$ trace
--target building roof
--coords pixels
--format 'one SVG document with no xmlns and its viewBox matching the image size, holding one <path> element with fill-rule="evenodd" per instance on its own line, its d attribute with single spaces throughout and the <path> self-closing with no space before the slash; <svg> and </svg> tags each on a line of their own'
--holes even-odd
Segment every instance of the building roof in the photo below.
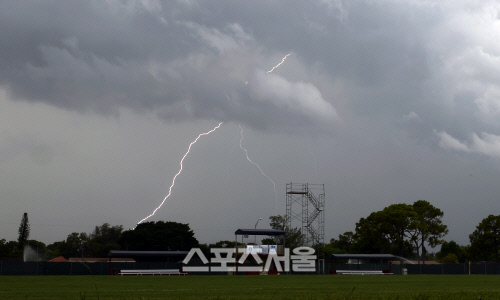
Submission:
<svg viewBox="0 0 500 300">
<path fill-rule="evenodd" d="M 115 250 L 110 250 L 108 254 L 109 257 L 149 257 L 147 256 L 154 257 L 164 257 L 181 256 L 185 256 L 190 252 L 186 251 L 135 251 Z"/>
<path fill-rule="evenodd" d="M 235 231 L 235 235 L 259 235 L 272 236 L 276 236 L 285 235 L 285 231 L 284 230 L 272 229 L 239 229 Z"/>
<path fill-rule="evenodd" d="M 100 258 L 85 258 L 77 257 L 68 258 L 70 259 L 66 261 L 73 262 L 88 262 L 86 263 L 95 262 L 110 262 L 108 261 L 115 262 L 134 262 L 136 261 L 132 258 L 106 258 L 108 257 Z"/>
<path fill-rule="evenodd" d="M 51 262 L 68 262 L 68 259 L 64 258 L 66 257 L 61 256 L 54 258 L 48 261 Z"/>
<path fill-rule="evenodd" d="M 403 258 L 389 254 L 332 254 L 331 253 L 330 258 L 335 259 L 357 259 L 370 260 L 370 259 L 377 260 L 381 260 L 379 259 L 386 260 L 400 260 Z"/>
<path fill-rule="evenodd" d="M 391 263 L 396 265 L 399 264 L 419 264 L 419 262 L 414 260 L 405 260 L 407 261 L 400 260 L 396 260 L 398 261 L 394 261 Z M 431 265 L 442 264 L 436 261 L 431 261 L 427 260 L 425 261 L 420 261 L 420 264 Z"/>
</svg>

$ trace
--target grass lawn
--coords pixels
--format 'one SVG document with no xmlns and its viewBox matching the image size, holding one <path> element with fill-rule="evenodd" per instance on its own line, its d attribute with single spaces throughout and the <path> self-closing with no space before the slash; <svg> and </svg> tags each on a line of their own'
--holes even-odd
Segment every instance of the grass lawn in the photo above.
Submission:
<svg viewBox="0 0 500 300">
<path fill-rule="evenodd" d="M 496 275 L 411 275 L 407 276 L 395 275 L 391 276 L 365 275 L 317 275 L 243 276 L 211 276 L 204 276 L 54 276 L 0 276 L 0 299 L 484 299 L 500 299 L 500 276 Z"/>
</svg>

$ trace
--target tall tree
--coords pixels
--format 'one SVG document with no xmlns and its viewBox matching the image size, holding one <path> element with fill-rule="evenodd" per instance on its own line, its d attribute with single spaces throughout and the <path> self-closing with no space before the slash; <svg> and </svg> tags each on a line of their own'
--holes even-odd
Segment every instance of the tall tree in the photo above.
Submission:
<svg viewBox="0 0 500 300">
<path fill-rule="evenodd" d="M 102 226 L 96 226 L 93 232 L 89 233 L 82 232 L 80 233 L 74 232 L 68 235 L 66 240 L 56 242 L 47 246 L 46 257 L 51 258 L 59 256 L 70 257 L 79 257 L 83 256 L 88 257 L 106 257 L 110 250 L 117 250 L 121 249 L 119 242 L 123 229 L 123 225 L 113 226 L 105 222 Z"/>
<path fill-rule="evenodd" d="M 28 218 L 28 214 L 25 212 L 23 215 L 21 223 L 19 227 L 18 234 L 19 232 L 18 238 L 19 246 L 22 247 L 23 247 L 25 242 L 28 240 L 30 232 L 30 227 Z"/>
<path fill-rule="evenodd" d="M 500 239 L 500 215 L 489 215 L 487 218 L 483 219 L 476 229 L 473 233 L 469 235 L 470 243 L 471 241 L 470 251 L 474 259 L 478 259 L 489 260 L 494 258 L 497 264 L 499 263 Z"/>
<path fill-rule="evenodd" d="M 116 226 L 112 226 L 106 222 L 102 226 L 96 226 L 93 232 L 89 236 L 88 242 L 86 244 L 86 252 L 88 257 L 106 257 L 110 250 L 120 250 L 119 240 L 123 231 L 123 225 Z"/>
<path fill-rule="evenodd" d="M 89 257 L 85 253 L 85 248 L 89 238 L 88 237 L 87 233 L 81 232 L 82 233 L 73 232 L 67 236 L 67 238 L 63 246 L 63 250 L 62 252 L 63 256 L 68 258 L 73 257 Z"/>
<path fill-rule="evenodd" d="M 46 246 L 45 258 L 48 260 L 61 256 L 67 257 L 69 256 L 64 255 L 63 250 L 64 247 L 66 246 L 65 241 L 57 241 L 53 243 Z"/>
<path fill-rule="evenodd" d="M 355 239 L 355 248 L 359 251 L 363 253 L 384 253 L 389 250 L 390 246 L 390 241 L 383 230 L 381 223 L 384 219 L 381 212 L 380 211 L 376 212 L 373 212 L 365 218 L 361 218 L 356 224 L 354 239 Z"/>
<path fill-rule="evenodd" d="M 419 251 L 421 248 L 421 257 L 424 264 L 427 250 L 426 252 L 425 243 L 432 247 L 436 247 L 444 242 L 443 238 L 448 232 L 447 226 L 443 224 L 441 219 L 444 214 L 440 209 L 435 207 L 425 200 L 418 200 L 413 204 L 413 208 L 417 216 L 415 223 L 415 231 L 412 240 L 414 243 L 417 250 L 417 256 L 419 255 Z M 420 261 L 420 255 L 418 259 Z"/>
<path fill-rule="evenodd" d="M 134 230 L 128 230 L 123 232 L 119 241 L 122 249 L 129 250 L 150 250 L 155 251 L 178 250 L 182 250 L 187 251 L 194 247 L 197 247 L 199 244 L 198 240 L 194 237 L 194 232 L 190 229 L 189 224 L 185 224 L 174 222 L 153 221 L 139 224 Z"/>
<path fill-rule="evenodd" d="M 288 217 L 285 215 L 281 216 L 280 214 L 275 216 L 269 216 L 271 228 L 275 229 L 284 230 L 285 232 L 285 246 L 288 248 L 293 249 L 304 245 L 305 241 L 304 235 L 299 228 L 291 228 L 287 226 L 288 222 Z M 274 243 L 274 239 L 267 238 L 262 240 L 262 244 L 270 244 Z M 278 244 L 283 244 L 283 237 L 278 237 Z"/>
<path fill-rule="evenodd" d="M 457 258 L 457 262 L 464 263 L 467 261 L 467 256 L 465 247 L 459 245 L 454 241 L 448 241 L 450 242 L 445 241 L 441 246 L 441 250 L 436 254 L 438 261 L 444 263 L 447 256 L 453 255 Z"/>
<path fill-rule="evenodd" d="M 23 254 L 21 250 L 17 241 L 8 241 L 8 243 L 5 239 L 1 239 L 0 242 L 0 257 L 22 257 Z"/>
<path fill-rule="evenodd" d="M 11 251 L 7 245 L 7 241 L 4 239 L 0 239 L 0 258 L 9 256 Z"/>
<path fill-rule="evenodd" d="M 413 220 L 416 216 L 412 206 L 405 204 L 395 204 L 387 207 L 380 211 L 371 213 L 367 218 L 363 218 L 357 223 L 354 237 L 355 241 L 355 249 L 361 252 L 370 253 L 385 253 L 389 252 L 400 255 L 407 256 L 412 253 L 412 247 L 409 241 L 410 233 L 415 227 Z"/>
<path fill-rule="evenodd" d="M 62 241 L 55 242 L 46 246 L 47 251 L 46 254 L 46 258 L 49 259 L 59 256 L 63 256 L 67 258 L 76 257 L 88 257 L 86 250 L 86 245 L 89 239 L 88 234 L 83 232 L 81 233 L 73 232 L 67 236 L 66 240 Z"/>
<path fill-rule="evenodd" d="M 354 248 L 354 244 L 355 240 L 354 238 L 354 234 L 352 231 L 348 231 L 343 234 L 339 234 L 338 239 L 333 238 L 330 240 L 330 244 L 333 249 L 337 249 L 335 253 L 355 253 L 356 251 Z"/>
<path fill-rule="evenodd" d="M 387 238 L 391 241 L 393 253 L 403 256 L 409 256 L 413 251 L 411 243 L 408 239 L 415 230 L 416 228 L 415 220 L 418 216 L 413 207 L 407 204 L 393 204 L 383 209 L 382 212 L 384 219 L 382 223 L 384 231 L 387 232 Z"/>
</svg>

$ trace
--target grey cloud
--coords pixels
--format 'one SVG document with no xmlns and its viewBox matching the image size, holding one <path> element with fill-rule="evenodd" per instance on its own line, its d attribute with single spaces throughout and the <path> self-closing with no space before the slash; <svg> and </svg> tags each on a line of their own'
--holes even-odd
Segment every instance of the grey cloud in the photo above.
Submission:
<svg viewBox="0 0 500 300">
<path fill-rule="evenodd" d="M 43 102 L 78 111 L 93 111 L 106 114 L 115 113 L 123 106 L 140 111 L 153 111 L 168 121 L 174 122 L 198 119 L 212 119 L 243 122 L 255 128 L 300 131 L 304 126 L 331 130 L 331 126 L 317 121 L 327 118 L 347 121 L 386 119 L 396 127 L 401 116 L 413 111 L 426 123 L 418 125 L 419 139 L 430 139 L 434 128 L 464 138 L 474 132 L 499 132 L 500 128 L 495 119 L 497 109 L 498 45 L 493 40 L 496 4 L 492 1 L 485 2 L 482 10 L 462 1 L 454 5 L 424 1 L 335 1 L 315 2 L 289 1 L 258 2 L 138 1 L 128 3 L 95 1 L 36 3 L 28 1 L 5 2 L 1 3 L 0 44 L 4 50 L 1 60 L 0 82 L 17 98 Z M 258 70 L 267 70 L 289 51 L 295 52 L 282 67 L 285 72 L 261 76 Z M 293 83 L 280 90 L 272 87 L 281 82 Z"/>
<path fill-rule="evenodd" d="M 67 3 L 57 4 L 59 15 L 50 14 L 53 5 L 38 5 L 40 13 L 32 16 L 33 21 L 17 26 L 9 22 L 9 36 L 18 35 L 14 41 L 30 51 L 10 60 L 11 68 L 0 79 L 17 96 L 81 111 L 89 110 L 105 113 L 115 112 L 121 105 L 140 110 L 157 110 L 170 121 L 200 118 L 227 120 L 241 120 L 241 116 L 251 114 L 242 120 L 260 120 L 249 124 L 254 127 L 296 127 L 287 114 L 303 119 L 296 124 L 313 126 L 321 117 L 310 115 L 316 109 L 305 100 L 297 100 L 306 107 L 304 116 L 285 107 L 252 98 L 256 93 L 242 91 L 241 84 L 251 80 L 257 70 L 275 65 L 276 61 L 271 59 L 290 51 L 297 53 L 290 60 L 295 59 L 305 72 L 302 77 L 291 68 L 281 77 L 290 82 L 302 82 L 324 102 L 333 115 L 338 114 L 336 100 L 321 83 L 340 79 L 349 86 L 349 108 L 359 114 L 403 114 L 416 109 L 421 97 L 427 96 L 420 88 L 419 83 L 430 77 L 426 62 L 428 54 L 424 43 L 425 31 L 439 21 L 439 15 L 432 15 L 423 25 L 420 18 L 405 18 L 408 9 L 406 5 L 332 1 L 309 3 L 294 1 L 255 4 L 221 1 L 218 5 L 205 3 L 159 2 L 151 1 L 144 4 L 125 5 L 117 2 L 78 2 L 76 8 Z M 20 16 L 33 9 L 27 1 L 20 4 L 4 4 L 6 12 L 12 6 Z M 419 17 L 426 14 L 430 8 L 414 8 L 414 14 Z M 30 38 L 28 32 L 35 31 L 36 24 L 40 24 L 36 38 Z M 253 112 L 273 111 L 272 117 Z M 315 73 L 316 81 L 309 81 L 311 71 Z M 14 55 L 14 48 L 7 48 L 8 55 Z M 310 24 L 322 24 L 323 30 Z M 71 20 L 67 14 L 74 9 Z"/>
<path fill-rule="evenodd" d="M 470 151 L 468 146 L 464 144 L 447 133 L 443 131 L 435 131 L 435 133 L 440 139 L 439 143 L 440 147 L 444 148 L 445 149 L 450 149 L 463 151 L 468 152 Z"/>
<path fill-rule="evenodd" d="M 246 160 L 240 165 L 239 132 L 234 123 L 241 123 L 249 137 L 245 144 L 256 161 L 266 161 L 265 171 L 282 181 L 313 178 L 327 184 L 333 214 L 342 211 L 348 216 L 331 215 L 329 228 L 345 227 L 371 211 L 396 202 L 426 199 L 460 216 L 460 209 L 473 196 L 485 203 L 481 212 L 476 204 L 475 219 L 495 207 L 487 200 L 497 192 L 491 183 L 497 172 L 489 159 L 497 157 L 500 102 L 498 23 L 499 4 L 495 1 L 472 2 L 464 0 L 450 2 L 385 0 L 257 1 L 92 1 L 0 1 L 0 92 L 6 91 L 1 112 L 31 116 L 36 122 L 18 117 L 2 121 L 2 127 L 13 125 L 24 128 L 10 128 L 0 148 L 0 161 L 18 175 L 12 186 L 24 187 L 25 181 L 38 183 L 39 176 L 26 177 L 17 167 L 18 163 L 44 174 L 46 166 L 61 166 L 51 170 L 55 179 L 69 187 L 60 193 L 71 199 L 76 188 L 82 194 L 74 199 L 88 198 L 87 191 L 92 189 L 94 197 L 123 198 L 127 205 L 120 205 L 119 223 L 123 215 L 137 215 L 125 209 L 128 205 L 141 209 L 135 198 L 156 199 L 161 192 L 151 193 L 165 182 L 165 168 L 170 168 L 190 137 L 220 121 L 226 122 L 217 133 L 198 146 L 213 144 L 210 153 L 219 153 L 222 142 L 227 153 L 212 161 L 194 156 L 193 164 L 210 163 L 210 172 L 219 167 L 219 160 L 229 160 L 224 179 L 240 186 L 228 192 L 226 198 L 247 197 L 255 188 L 246 186 Z M 62 126 L 42 116 L 60 116 L 65 125 L 78 118 L 84 125 L 86 139 L 73 140 L 73 130 L 81 135 L 84 129 L 68 127 L 63 135 L 53 131 Z M 71 177 L 72 162 L 85 160 L 84 169 L 91 175 L 96 168 L 107 175 L 94 182 L 95 176 Z M 139 178 L 125 167 L 134 156 L 134 169 L 147 164 L 156 170 L 153 177 L 146 167 Z M 160 143 L 151 162 L 140 153 L 151 150 L 151 139 Z M 37 125 L 46 130 L 39 140 L 28 135 Z M 473 224 L 462 224 L 450 217 L 456 228 L 468 233 Z M 79 155 L 59 152 L 66 140 Z M 271 73 L 265 73 L 291 51 L 293 55 Z M 200 175 L 199 184 L 205 184 L 205 173 L 192 167 L 190 176 Z M 306 171 L 313 162 L 310 152 L 317 156 L 317 172 Z M 174 200 L 173 204 L 189 213 L 190 207 Z M 205 199 L 192 188 L 188 198 Z M 116 149 L 120 149 L 121 162 L 113 161 Z M 462 170 L 475 170 L 475 177 L 461 174 Z M 127 178 L 115 177 L 113 169 L 126 174 Z M 5 197 L 18 199 L 16 188 Z M 92 138 L 107 127 L 110 134 Z M 108 152 L 103 152 L 100 143 L 107 143 Z M 22 154 L 15 154 L 18 147 L 25 147 Z M 98 164 L 89 165 L 96 158 L 92 154 L 99 156 Z M 116 186 L 107 189 L 111 177 Z M 173 160 L 158 168 L 167 157 Z M 56 198 L 50 190 L 45 198 Z M 158 139 L 166 130 L 171 135 Z M 179 180 L 181 186 L 191 181 Z M 263 192 L 258 197 L 265 199 L 267 194 Z"/>
<path fill-rule="evenodd" d="M 495 158 L 500 158 L 500 136 L 483 132 L 480 137 L 476 134 L 472 134 L 472 140 L 469 145 L 466 144 L 453 137 L 444 131 L 435 131 L 435 133 L 439 138 L 439 143 L 440 147 L 448 150 L 452 150 L 472 153 L 476 153 Z"/>
<path fill-rule="evenodd" d="M 16 36 L 3 57 L 10 66 L 0 77 L 0 81 L 18 98 L 36 101 L 41 101 L 72 110 L 115 114 L 121 105 L 138 110 L 157 110 L 170 121 L 200 118 L 228 120 L 238 120 L 241 115 L 250 115 L 247 119 L 259 119 L 249 124 L 254 127 L 274 125 L 279 122 L 286 123 L 290 106 L 274 106 L 252 98 L 252 93 L 239 92 L 242 82 L 248 81 L 265 56 L 261 52 L 262 47 L 246 29 L 237 22 L 226 21 L 215 26 L 208 20 L 203 24 L 188 14 L 193 7 L 182 4 L 154 2 L 154 5 L 123 5 L 119 3 L 79 2 L 75 8 L 69 3 L 37 5 L 41 12 L 21 26 L 14 23 L 9 19 L 3 19 L 9 29 L 4 37 Z M 20 4 L 3 3 L 3 12 L 13 10 L 21 17 L 26 17 L 33 7 L 27 1 Z M 302 116 L 297 110 L 291 113 L 304 120 L 301 124 L 315 124 L 314 108 Z M 303 92 L 311 91 L 316 95 L 302 97 L 318 97 L 321 92 L 310 82 L 301 86 Z M 271 109 L 275 118 L 268 118 L 265 114 L 251 115 L 255 112 Z M 238 101 L 238 105 L 228 104 L 226 94 L 232 94 L 230 102 Z M 334 114 L 333 102 L 324 106 Z M 24 53 L 17 53 L 15 48 L 29 49 Z M 48 13 L 55 8 L 61 13 L 56 15 Z M 4 38 L 0 43 L 6 45 L 11 42 Z M 31 38 L 30 31 L 37 32 L 36 38 Z M 71 19 L 68 14 L 70 10 L 74 10 Z M 281 127 L 294 127 L 293 123 Z M 311 101 L 304 98 L 304 103 Z"/>
<path fill-rule="evenodd" d="M 324 100 L 320 91 L 313 84 L 302 82 L 290 82 L 280 76 L 272 74 L 266 74 L 263 72 L 256 72 L 256 92 L 261 99 L 269 101 L 276 106 L 285 108 L 294 111 L 298 114 L 303 113 L 313 118 L 317 118 L 322 121 L 329 122 L 335 121 L 338 117 L 335 108 L 329 103 Z"/>
</svg>

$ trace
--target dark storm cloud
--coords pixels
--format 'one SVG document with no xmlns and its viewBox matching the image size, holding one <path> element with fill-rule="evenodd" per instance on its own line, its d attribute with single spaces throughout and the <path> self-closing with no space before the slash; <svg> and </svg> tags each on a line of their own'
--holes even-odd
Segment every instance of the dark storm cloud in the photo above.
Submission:
<svg viewBox="0 0 500 300">
<path fill-rule="evenodd" d="M 384 3 L 325 1 L 309 3 L 294 1 L 253 3 L 228 1 L 212 2 L 179 1 L 85 2 L 54 2 L 36 3 L 20 1 L 2 3 L 2 36 L 0 42 L 5 53 L 2 57 L 3 70 L 0 80 L 16 97 L 49 103 L 72 110 L 113 113 L 122 105 L 138 110 L 155 110 L 168 121 L 182 121 L 201 118 L 228 121 L 247 121 L 252 127 L 278 129 L 302 128 L 308 124 L 331 123 L 342 118 L 336 110 L 339 100 L 335 90 L 331 90 L 331 82 L 340 82 L 348 95 L 348 109 L 360 115 L 403 115 L 418 107 L 421 99 L 426 96 L 421 83 L 432 76 L 425 42 L 432 28 L 444 18 L 431 7 L 415 7 L 389 2 Z M 309 86 L 317 100 L 307 99 L 306 92 L 295 102 L 276 101 L 290 95 L 277 95 L 282 89 L 272 87 L 262 78 L 255 84 L 255 76 L 272 67 L 290 50 L 294 53 L 285 72 L 276 71 L 279 80 L 268 80 L 277 83 L 284 80 L 294 89 Z M 330 105 L 321 113 L 332 112 L 328 117 L 313 115 L 319 107 L 310 106 L 312 100 L 321 106 Z M 304 104 L 305 114 L 293 109 L 298 102 Z"/>
<path fill-rule="evenodd" d="M 3 71 L 0 80 L 16 97 L 45 102 L 72 110 L 111 113 L 122 105 L 138 110 L 155 110 L 168 121 L 182 121 L 201 118 L 228 121 L 247 121 L 251 126 L 261 128 L 300 128 L 307 124 L 330 123 L 343 118 L 336 111 L 338 96 L 330 87 L 331 82 L 341 82 L 348 96 L 348 109 L 360 115 L 404 115 L 416 108 L 426 94 L 421 84 L 431 77 L 426 41 L 432 28 L 444 18 L 431 7 L 414 7 L 390 2 L 378 3 L 359 1 L 345 3 L 338 1 L 324 1 L 309 3 L 294 1 L 253 3 L 228 1 L 212 2 L 179 1 L 159 2 L 154 1 L 64 2 L 33 3 L 29 2 L 3 2 L 2 7 L 2 36 L 0 42 L 6 54 L 2 56 Z M 272 67 L 289 51 L 295 52 L 284 74 L 276 70 L 278 78 L 269 78 L 272 83 L 285 82 L 294 90 L 309 86 L 295 102 L 278 101 L 291 95 L 278 95 L 284 88 L 270 86 L 265 78 L 255 76 Z M 303 104 L 304 114 L 294 109 L 297 104 Z M 317 100 L 307 99 L 310 91 Z M 323 115 L 316 115 L 318 108 Z"/>
<path fill-rule="evenodd" d="M 97 202 L 98 197 L 124 199 L 135 211 L 122 204 L 115 220 L 133 223 L 139 210 L 148 215 L 135 198 L 155 199 L 159 196 L 151 191 L 163 184 L 167 164 L 157 167 L 168 155 L 170 168 L 193 136 L 221 121 L 226 123 L 210 139 L 216 146 L 203 154 L 218 153 L 221 142 L 229 150 L 203 171 L 192 170 L 191 176 L 219 171 L 219 161 L 228 161 L 224 183 L 235 180 L 223 199 L 244 198 L 242 179 L 248 177 L 238 144 L 239 130 L 229 139 L 233 123 L 241 123 L 250 136 L 253 132 L 259 138 L 244 140 L 253 158 L 266 161 L 266 171 L 283 183 L 292 180 L 309 181 L 312 173 L 327 186 L 329 201 L 328 231 L 352 230 L 356 220 L 389 204 L 427 199 L 442 209 L 459 237 L 464 241 L 482 216 L 497 208 L 492 196 L 498 193 L 493 181 L 498 172 L 495 162 L 500 155 L 500 81 L 499 4 L 495 1 L 370 0 L 268 1 L 160 1 L 150 0 L 110 1 L 0 1 L 0 99 L 3 113 L 0 152 L 0 163 L 16 176 L 5 177 L 2 197 L 16 199 L 11 206 L 16 207 L 18 201 L 40 197 L 55 205 L 59 194 L 84 204 L 91 189 L 97 205 L 107 205 L 107 201 Z M 170 213 L 176 218 L 178 209 L 191 213 L 189 204 L 174 199 Z M 139 177 L 126 168 L 131 163 L 136 170 L 145 165 L 154 166 L 155 176 L 150 176 L 147 167 Z M 206 199 L 193 188 L 189 199 Z M 287 60 L 271 73 L 266 73 L 289 53 Z M 73 162 L 86 172 L 73 175 Z M 65 188 L 53 195 L 52 182 Z M 197 230 L 204 230 L 206 223 L 194 222 Z M 315 173 L 308 170 L 314 157 Z M 47 173 L 54 175 L 53 181 L 41 175 Z M 75 210 L 73 204 L 67 206 L 69 215 Z M 95 168 L 103 173 L 102 177 L 94 176 Z M 268 197 L 263 188 L 260 200 Z M 476 199 L 481 205 L 473 204 L 469 199 Z M 122 160 L 115 161 L 117 150 Z M 198 184 L 207 184 L 204 176 Z M 159 143 L 150 147 L 151 139 Z M 230 202 L 236 208 L 240 202 Z M 198 164 L 208 163 L 199 158 Z"/>
<path fill-rule="evenodd" d="M 499 108 L 498 44 L 493 38 L 498 22 L 498 8 L 493 1 L 475 5 L 466 1 L 435 3 L 431 1 L 351 1 L 327 0 L 312 2 L 286 1 L 237 2 L 233 1 L 150 1 L 51 1 L 43 2 L 21 1 L 2 1 L 0 9 L 0 44 L 2 48 L 0 82 L 15 99 L 43 102 L 70 110 L 99 112 L 103 114 L 118 113 L 120 106 L 140 111 L 152 111 L 165 120 L 175 122 L 202 119 L 242 122 L 262 130 L 299 132 L 313 128 L 324 132 L 361 124 L 376 124 L 366 131 L 382 133 L 398 129 L 421 141 L 438 140 L 438 144 L 450 150 L 454 145 L 491 144 L 500 131 L 497 119 Z M 286 62 L 272 73 L 264 73 L 289 53 L 293 53 Z M 447 146 L 452 138 L 462 142 Z"/>
<path fill-rule="evenodd" d="M 230 18 L 220 18 L 221 24 L 213 25 L 210 18 L 218 19 L 216 13 L 208 18 L 196 15 L 216 8 L 173 2 L 166 4 L 151 2 L 131 2 L 126 4 L 111 1 L 107 3 L 99 2 L 52 2 L 48 3 L 16 2 L 3 2 L 2 7 L 2 36 L 0 43 L 5 53 L 2 57 L 3 70 L 0 80 L 15 97 L 45 102 L 68 109 L 109 113 L 121 106 L 127 106 L 139 110 L 158 110 L 162 116 L 169 120 L 185 120 L 202 118 L 226 120 L 237 120 L 243 115 L 255 126 L 268 126 L 282 121 L 287 114 L 307 120 L 315 120 L 310 114 L 302 114 L 290 109 L 291 105 L 274 101 L 276 94 L 262 93 L 262 86 L 248 85 L 247 89 L 253 86 L 260 91 L 244 91 L 244 83 L 252 80 L 259 68 L 264 68 L 265 63 L 271 66 L 276 63 L 262 54 L 260 42 L 237 23 L 232 23 Z M 337 118 L 333 105 L 324 100 L 320 91 L 311 83 L 281 79 L 300 89 L 309 85 L 314 91 L 314 97 L 331 112 L 330 122 Z M 234 5 L 225 11 L 223 4 L 215 10 L 230 15 Z M 303 93 L 301 101 L 308 104 L 307 94 Z M 272 58 L 278 59 L 274 51 Z M 267 117 L 262 111 L 270 112 Z"/>
<path fill-rule="evenodd" d="M 286 80 L 293 85 L 310 84 L 322 101 L 331 105 L 331 120 L 337 119 L 337 96 L 323 86 L 328 82 L 341 82 L 349 95 L 349 109 L 361 115 L 403 115 L 417 109 L 426 110 L 431 102 L 441 116 L 444 108 L 436 101 L 449 91 L 445 85 L 454 83 L 443 78 L 446 68 L 460 63 L 457 58 L 477 60 L 477 56 L 457 56 L 442 43 L 449 43 L 453 46 L 465 46 L 448 34 L 442 34 L 454 21 L 445 13 L 449 6 L 415 2 L 325 1 L 306 3 L 299 1 L 278 1 L 257 3 L 226 1 L 213 2 L 177 1 L 160 2 L 154 1 L 99 1 L 6 2 L 2 4 L 0 44 L 3 48 L 1 81 L 16 97 L 46 102 L 62 107 L 82 111 L 113 112 L 120 106 L 151 110 L 158 109 L 166 119 L 181 120 L 201 118 L 228 120 L 251 119 L 259 119 L 252 126 L 276 126 L 288 121 L 288 114 L 304 120 L 300 124 L 317 119 L 306 114 L 302 115 L 274 101 L 274 94 L 262 95 L 262 87 L 242 86 L 244 82 L 252 81 L 259 70 L 266 70 L 292 50 L 295 54 L 296 66 L 287 68 Z M 427 86 L 427 81 L 445 80 L 441 86 Z M 457 93 L 456 98 L 472 96 L 464 91 Z M 255 112 L 268 111 L 276 119 Z M 433 117 L 436 127 L 446 126 Z M 487 109 L 490 105 L 486 99 L 481 105 Z M 437 57 L 452 54 L 443 60 Z M 312 71 L 317 75 L 312 83 Z"/>
</svg>

